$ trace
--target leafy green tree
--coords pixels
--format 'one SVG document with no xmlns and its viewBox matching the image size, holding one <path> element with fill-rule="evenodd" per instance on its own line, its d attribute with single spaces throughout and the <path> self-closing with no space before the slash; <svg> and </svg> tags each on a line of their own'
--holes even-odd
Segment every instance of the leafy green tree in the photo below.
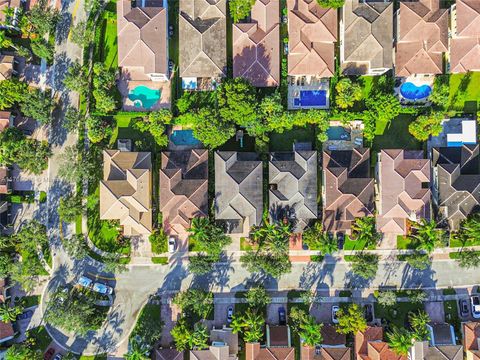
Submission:
<svg viewBox="0 0 480 360">
<path fill-rule="evenodd" d="M 424 302 L 427 298 L 427 294 L 423 291 L 419 290 L 408 290 L 407 293 L 410 302 L 419 304 Z"/>
<path fill-rule="evenodd" d="M 337 327 L 337 331 L 341 334 L 355 334 L 360 331 L 365 331 L 367 324 L 363 312 L 361 308 L 358 304 L 353 303 L 344 308 L 340 308 L 337 313 L 337 317 L 339 322 Z"/>
<path fill-rule="evenodd" d="M 309 249 L 314 250 L 318 250 L 322 252 L 322 254 L 332 254 L 338 250 L 338 245 L 337 238 L 331 235 L 327 232 L 323 231 L 321 222 L 317 221 L 314 226 L 306 230 L 302 236 L 302 240 L 304 244 L 308 245 Z"/>
<path fill-rule="evenodd" d="M 66 130 L 71 132 L 76 131 L 77 131 L 80 124 L 84 119 L 84 116 L 75 108 L 71 106 L 69 106 L 66 111 L 63 120 L 63 126 Z"/>
<path fill-rule="evenodd" d="M 428 268 L 431 264 L 431 260 L 428 254 L 425 254 L 417 251 L 407 256 L 406 259 L 407 263 L 413 268 L 420 270 L 424 270 Z"/>
<path fill-rule="evenodd" d="M 379 240 L 380 240 L 381 236 L 376 230 L 375 217 L 371 216 L 364 216 L 366 217 L 356 218 L 352 226 L 352 239 L 365 244 L 366 247 L 372 246 L 376 245 Z"/>
<path fill-rule="evenodd" d="M 216 255 L 199 254 L 194 256 L 190 256 L 189 259 L 188 269 L 192 274 L 199 275 L 203 275 L 211 272 L 216 262 L 220 261 L 220 257 Z"/>
<path fill-rule="evenodd" d="M 86 120 L 86 126 L 88 130 L 88 136 L 89 140 L 93 143 L 98 143 L 107 138 L 111 136 L 112 132 L 112 127 L 110 123 L 107 118 L 98 116 L 90 115 Z"/>
<path fill-rule="evenodd" d="M 40 37 L 31 42 L 31 49 L 34 54 L 38 57 L 44 59 L 48 62 L 52 61 L 54 56 L 54 46 L 46 40 Z"/>
<path fill-rule="evenodd" d="M 365 113 L 366 118 L 364 122 L 364 136 L 367 141 L 372 141 L 375 135 L 376 123 L 388 123 L 399 115 L 402 110 L 401 104 L 396 96 L 390 93 L 378 93 L 366 98 L 365 102 L 367 109 Z"/>
<path fill-rule="evenodd" d="M 19 344 L 14 344 L 7 349 L 5 353 L 5 360 L 42 360 L 43 358 L 42 354 L 40 350 L 32 350 L 27 344 L 21 343 L 17 343 Z"/>
<path fill-rule="evenodd" d="M 196 349 L 200 350 L 208 348 L 208 343 L 209 337 L 208 330 L 206 326 L 200 323 L 198 323 L 194 325 L 194 330 L 189 340 L 189 347 L 192 349 Z"/>
<path fill-rule="evenodd" d="M 461 223 L 460 230 L 455 234 L 459 239 L 464 246 L 468 242 L 476 243 L 480 241 L 480 214 L 473 214 Z"/>
<path fill-rule="evenodd" d="M 22 100 L 21 107 L 22 112 L 25 116 L 30 117 L 35 119 L 42 124 L 50 124 L 52 119 L 52 112 L 55 105 L 50 92 L 44 92 L 39 89 L 32 89 L 26 93 L 24 99 Z"/>
<path fill-rule="evenodd" d="M 98 180 L 98 170 L 97 160 L 91 150 L 88 152 L 83 147 L 79 152 L 75 146 L 69 146 L 64 149 L 60 159 L 59 177 L 67 181 L 74 183 L 84 181 L 89 181 L 89 182 Z"/>
<path fill-rule="evenodd" d="M 250 13 L 252 8 L 255 3 L 256 0 L 230 0 L 228 4 L 229 4 L 230 14 L 231 17 L 233 22 L 235 23 L 247 17 Z"/>
<path fill-rule="evenodd" d="M 196 250 L 214 256 L 219 256 L 223 250 L 223 248 L 231 243 L 231 238 L 224 234 L 223 230 L 208 218 L 202 217 L 204 218 L 193 218 L 189 229 L 187 229 L 190 234 L 190 238 L 195 242 Z"/>
<path fill-rule="evenodd" d="M 352 256 L 352 272 L 356 275 L 360 276 L 366 280 L 371 279 L 375 277 L 378 269 L 378 265 L 379 259 L 377 255 L 373 254 L 360 254 Z"/>
<path fill-rule="evenodd" d="M 411 332 L 404 328 L 400 328 L 394 327 L 392 331 L 387 333 L 387 338 L 389 346 L 396 354 L 405 356 L 408 355 L 409 350 L 413 343 L 413 336 Z"/>
<path fill-rule="evenodd" d="M 346 0 L 317 0 L 318 3 L 321 7 L 326 8 L 336 8 L 334 9 L 340 8 L 344 5 L 345 1 Z"/>
<path fill-rule="evenodd" d="M 244 342 L 257 342 L 261 340 L 263 336 L 263 329 L 265 321 L 264 317 L 256 311 L 249 308 L 242 314 L 234 314 L 232 321 L 232 330 L 235 334 L 241 332 L 243 336 Z"/>
<path fill-rule="evenodd" d="M 393 291 L 380 291 L 376 297 L 377 297 L 377 301 L 380 305 L 389 307 L 395 305 L 397 302 L 397 297 L 395 292 Z"/>
<path fill-rule="evenodd" d="M 81 21 L 74 25 L 72 26 L 70 30 L 70 40 L 74 43 L 83 48 L 84 47 L 88 46 L 93 39 L 93 34 L 94 36 L 92 29 L 88 26 L 87 25 L 85 21 Z"/>
<path fill-rule="evenodd" d="M 192 125 L 194 136 L 206 146 L 212 149 L 216 148 L 222 145 L 234 136 L 236 131 L 235 125 L 221 118 L 215 110 L 208 108 L 203 108 L 196 113 L 185 115 L 186 121 Z"/>
<path fill-rule="evenodd" d="M 440 107 L 445 109 L 448 105 L 449 101 L 450 90 L 448 82 L 448 76 L 436 76 L 432 92 L 429 97 L 429 100 L 434 104 Z"/>
<path fill-rule="evenodd" d="M 11 271 L 13 264 L 13 260 L 11 254 L 3 252 L 1 253 L 0 254 L 0 277 L 3 278 L 7 277 L 11 272 Z"/>
<path fill-rule="evenodd" d="M 10 276 L 11 280 L 17 284 L 27 292 L 33 291 L 38 284 L 39 281 L 38 274 L 45 271 L 39 261 L 23 261 L 21 262 L 16 262 L 12 265 Z"/>
<path fill-rule="evenodd" d="M 5 30 L 0 30 L 0 49 L 6 49 L 10 48 L 14 46 L 14 44 L 11 38 L 7 35 Z"/>
<path fill-rule="evenodd" d="M 69 256 L 75 259 L 81 259 L 85 258 L 88 254 L 88 247 L 85 240 L 84 236 L 81 234 L 73 234 L 71 237 L 62 239 L 63 246 L 65 250 Z"/>
<path fill-rule="evenodd" d="M 191 314 L 195 314 L 205 320 L 213 310 L 213 294 L 199 289 L 190 289 L 185 291 L 177 293 L 177 295 L 173 298 L 172 302 L 180 308 L 183 313 Z"/>
<path fill-rule="evenodd" d="M 409 130 L 410 134 L 420 141 L 427 141 L 430 136 L 438 136 L 443 130 L 442 122 L 444 119 L 444 115 L 440 112 L 431 112 L 430 114 L 418 116 L 415 120 L 409 124 Z"/>
<path fill-rule="evenodd" d="M 95 63 L 93 67 L 93 89 L 92 94 L 95 101 L 95 106 L 98 111 L 104 113 L 108 113 L 115 110 L 117 104 L 114 95 L 114 90 L 115 84 L 116 74 L 115 70 L 107 68 L 104 63 Z"/>
<path fill-rule="evenodd" d="M 460 267 L 463 268 L 467 269 L 472 268 L 476 268 L 480 266 L 480 253 L 477 251 L 470 249 L 463 248 L 458 254 L 458 258 L 457 260 Z"/>
<path fill-rule="evenodd" d="M 60 15 L 58 10 L 48 6 L 48 0 L 39 0 L 33 7 L 33 8 L 26 13 L 26 17 L 30 26 L 31 26 L 30 32 L 33 32 L 43 36 L 43 35 L 55 32 L 56 25 L 60 19 Z"/>
<path fill-rule="evenodd" d="M 433 220 L 420 219 L 422 220 L 418 223 L 414 224 L 412 227 L 415 231 L 415 235 L 412 235 L 417 242 L 418 243 L 417 248 L 419 250 L 424 250 L 430 254 L 434 250 L 436 246 L 440 245 L 444 245 L 444 235 L 443 231 L 437 228 L 437 223 Z"/>
<path fill-rule="evenodd" d="M 335 86 L 336 94 L 335 99 L 336 103 L 339 108 L 344 109 L 351 107 L 358 101 L 362 99 L 363 94 L 360 84 L 352 82 L 349 78 L 342 78 Z"/>
<path fill-rule="evenodd" d="M 417 341 L 424 341 L 429 340 L 429 331 L 426 326 L 431 320 L 428 314 L 424 310 L 420 310 L 415 313 L 409 313 L 408 319 L 413 331 L 413 338 Z"/>
<path fill-rule="evenodd" d="M 28 88 L 26 84 L 15 79 L 6 80 L 0 81 L 0 92 L 3 96 L 0 96 L 0 111 L 12 107 L 16 103 L 18 103 L 23 100 L 24 97 L 28 91 L 27 88 Z"/>
<path fill-rule="evenodd" d="M 290 312 L 290 320 L 292 323 L 292 327 L 295 332 L 297 332 L 300 337 L 303 341 L 302 345 L 307 346 L 313 347 L 318 344 L 321 344 L 323 339 L 321 332 L 323 325 L 322 323 L 318 324 L 317 323 L 314 317 L 308 314 L 303 310 L 296 307 L 293 307 Z"/>
<path fill-rule="evenodd" d="M 246 294 L 246 300 L 250 308 L 256 309 L 260 309 L 262 308 L 271 302 L 271 299 L 267 292 L 263 286 L 258 286 L 248 289 L 248 290 Z"/>
<path fill-rule="evenodd" d="M 89 84 L 88 69 L 85 67 L 83 67 L 77 62 L 69 66 L 66 74 L 63 81 L 64 86 L 71 91 L 75 91 L 81 94 L 85 95 L 88 93 L 90 85 Z"/>
<path fill-rule="evenodd" d="M 168 137 L 166 134 L 166 126 L 171 123 L 172 119 L 172 115 L 170 111 L 166 109 L 156 111 L 152 112 L 145 118 L 139 121 L 135 121 L 134 127 L 138 129 L 143 132 L 149 132 L 155 140 L 158 145 L 165 148 L 168 144 Z"/>
<path fill-rule="evenodd" d="M 163 228 L 161 228 L 154 230 L 154 232 L 149 236 L 149 240 L 151 244 L 151 248 L 153 253 L 155 254 L 159 254 L 167 252 L 168 248 L 168 237 Z"/>
<path fill-rule="evenodd" d="M 10 323 L 16 320 L 17 316 L 23 313 L 24 309 L 24 307 L 20 305 L 12 306 L 11 302 L 7 301 L 0 304 L 0 317 L 2 321 L 6 323 Z"/>
<path fill-rule="evenodd" d="M 71 223 L 76 221 L 77 217 L 81 215 L 83 211 L 82 201 L 81 196 L 72 193 L 68 193 L 60 198 L 58 209 L 58 213 L 61 221 L 68 222 L 66 223 Z"/>
<path fill-rule="evenodd" d="M 192 331 L 189 327 L 185 319 L 186 318 L 181 317 L 177 322 L 171 331 L 171 335 L 175 344 L 176 349 L 179 351 L 183 351 L 189 348 L 190 339 L 192 335 Z"/>
</svg>

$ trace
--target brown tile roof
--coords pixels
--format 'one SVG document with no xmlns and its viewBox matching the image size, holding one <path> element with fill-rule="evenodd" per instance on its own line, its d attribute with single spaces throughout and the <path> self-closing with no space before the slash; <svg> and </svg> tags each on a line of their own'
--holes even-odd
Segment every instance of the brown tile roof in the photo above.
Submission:
<svg viewBox="0 0 480 360">
<path fill-rule="evenodd" d="M 202 216 L 208 216 L 208 151 L 203 149 L 194 149 L 196 150 L 162 152 L 162 156 L 160 175 L 160 210 L 163 214 L 163 220 L 165 231 L 170 235 L 184 234 L 190 225 L 190 218 Z"/>
<path fill-rule="evenodd" d="M 288 326 L 282 326 L 278 325 L 278 326 L 271 325 L 267 327 L 267 345 L 274 347 L 280 346 L 281 347 L 288 347 L 290 344 L 290 331 Z"/>
<path fill-rule="evenodd" d="M 251 22 L 233 24 L 233 76 L 246 78 L 252 85 L 257 87 L 278 86 L 280 81 L 280 42 L 279 38 L 280 34 L 279 15 L 279 0 L 257 0 L 251 11 Z"/>
<path fill-rule="evenodd" d="M 322 337 L 323 338 L 322 345 L 332 346 L 345 345 L 346 341 L 346 335 L 338 333 L 336 330 L 335 326 L 330 325 L 328 324 L 324 324 L 321 331 Z"/>
<path fill-rule="evenodd" d="M 10 121 L 11 112 L 7 111 L 0 111 L 0 132 L 4 131 L 5 129 L 9 127 Z"/>
<path fill-rule="evenodd" d="M 5 80 L 11 79 L 13 72 L 14 56 L 10 55 L 2 55 L 4 54 L 0 55 L 0 81 Z"/>
<path fill-rule="evenodd" d="M 0 340 L 3 341 L 7 341 L 5 340 L 10 339 L 14 337 L 15 332 L 13 328 L 12 323 L 8 323 L 1 321 L 0 322 Z"/>
<path fill-rule="evenodd" d="M 8 177 L 9 171 L 7 167 L 1 166 L 0 169 L 0 194 L 7 194 L 9 190 L 8 181 Z"/>
<path fill-rule="evenodd" d="M 379 163 L 379 181 L 380 199 L 377 220 L 377 228 L 379 232 L 389 233 L 406 234 L 407 227 L 406 223 L 409 218 L 413 220 L 421 218 L 430 219 L 430 199 L 431 193 L 429 187 L 431 175 L 430 160 L 423 158 L 423 151 L 413 151 L 394 149 L 390 150 L 382 150 L 380 154 Z M 415 217 L 411 216 L 415 213 Z"/>
<path fill-rule="evenodd" d="M 325 195 L 323 211 L 323 226 L 326 231 L 336 232 L 337 231 L 350 231 L 353 221 L 358 217 L 369 216 L 373 216 L 374 200 L 374 179 L 369 177 L 370 169 L 370 151 L 367 147 L 358 149 L 348 150 L 323 151 L 323 167 L 325 183 L 324 186 Z"/>
<path fill-rule="evenodd" d="M 288 0 L 287 4 L 288 12 L 288 27 L 289 37 L 288 74 L 293 76 L 298 75 L 317 75 L 323 77 L 332 77 L 335 71 L 335 43 L 337 40 L 337 10 L 330 8 L 326 9 L 319 6 L 316 0 Z"/>
<path fill-rule="evenodd" d="M 142 234 L 150 234 L 152 230 L 152 213 L 151 194 L 152 188 L 151 169 L 152 165 L 151 160 L 151 154 L 146 152 L 121 152 L 118 150 L 104 150 L 103 153 L 104 162 L 103 167 L 104 178 L 100 183 L 100 219 L 105 220 L 119 220 L 124 229 L 124 235 L 128 236 Z"/>
<path fill-rule="evenodd" d="M 301 346 L 301 355 L 300 359 L 303 360 L 351 360 L 351 349 L 346 347 L 322 347 L 317 350 L 313 347 L 305 346 Z"/>
<path fill-rule="evenodd" d="M 448 52 L 448 9 L 440 9 L 440 0 L 421 0 L 418 2 L 401 2 L 397 25 L 398 27 L 398 37 L 396 51 L 396 76 L 408 76 L 412 74 L 441 74 L 443 71 L 443 53 Z"/>
<path fill-rule="evenodd" d="M 295 360 L 295 349 L 291 347 L 289 348 L 261 348 L 259 343 L 246 343 L 246 360 Z"/>
<path fill-rule="evenodd" d="M 226 0 L 179 0 L 180 13 L 179 18 L 179 69 L 181 77 L 194 77 L 215 78 L 224 76 L 227 63 L 226 50 Z"/>
<path fill-rule="evenodd" d="M 374 341 L 379 342 L 383 341 L 383 327 L 367 327 L 365 331 L 361 332 L 360 331 L 355 334 L 354 344 L 355 352 L 356 359 L 362 359 L 362 356 L 368 356 L 368 343 Z"/>
<path fill-rule="evenodd" d="M 476 322 L 468 322 L 463 324 L 463 329 L 464 337 L 463 342 L 464 348 L 467 353 L 470 352 L 473 358 L 472 360 L 480 359 L 480 350 L 479 346 L 480 330 L 480 323 Z"/>
<path fill-rule="evenodd" d="M 184 355 L 183 351 L 181 352 L 175 349 L 157 349 L 154 351 L 153 358 L 155 360 L 182 360 L 184 359 Z"/>
<path fill-rule="evenodd" d="M 148 0 L 145 7 L 141 7 L 141 1 L 137 1 L 137 7 L 132 7 L 132 1 L 128 0 L 118 0 L 117 6 L 118 58 L 119 67 L 128 72 L 128 68 L 140 68 L 145 75 L 152 74 L 164 74 L 166 77 L 168 72 L 167 55 L 167 9 L 162 7 L 163 0 Z"/>
<path fill-rule="evenodd" d="M 393 62 L 393 3 L 380 1 L 376 2 L 362 2 L 359 0 L 346 0 L 343 10 L 344 24 L 342 70 L 345 75 L 359 75 L 368 74 L 377 69 L 384 71 L 392 68 Z"/>
<path fill-rule="evenodd" d="M 453 73 L 461 73 L 471 71 L 480 70 L 480 25 L 480 1 L 476 0 L 456 0 L 456 31 L 454 30 L 452 35 L 450 51 L 450 71 Z"/>
</svg>

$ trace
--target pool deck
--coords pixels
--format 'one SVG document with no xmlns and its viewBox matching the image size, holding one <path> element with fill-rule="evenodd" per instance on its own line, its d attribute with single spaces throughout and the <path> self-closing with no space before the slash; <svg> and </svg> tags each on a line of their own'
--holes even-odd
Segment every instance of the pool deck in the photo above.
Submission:
<svg viewBox="0 0 480 360">
<path fill-rule="evenodd" d="M 435 79 L 435 75 L 425 74 L 415 74 L 417 75 L 412 75 L 408 77 L 400 78 L 396 78 L 400 80 L 400 84 L 394 88 L 394 94 L 398 97 L 400 101 L 402 106 L 430 106 L 432 102 L 428 101 L 428 97 L 424 99 L 416 100 L 409 100 L 403 97 L 400 92 L 400 88 L 402 84 L 406 82 L 410 82 L 417 86 L 428 85 L 433 89 Z"/>
<path fill-rule="evenodd" d="M 331 121 L 330 124 L 331 127 L 336 126 L 341 126 L 350 131 L 351 140 L 328 140 L 322 144 L 322 150 L 350 150 L 363 147 L 363 122 L 359 121 L 353 121 L 348 125 L 344 125 L 338 121 Z"/>
<path fill-rule="evenodd" d="M 171 90 L 170 81 L 162 81 L 140 80 L 130 80 L 128 75 L 122 73 L 122 74 L 117 84 L 119 90 L 122 96 L 122 110 L 127 111 L 153 111 L 166 108 L 170 110 L 171 104 Z M 147 109 L 141 107 L 136 107 L 132 101 L 128 97 L 129 92 L 138 86 L 142 86 L 142 85 L 154 90 L 160 90 L 161 95 L 160 100 L 156 103 L 151 108 Z"/>
<path fill-rule="evenodd" d="M 312 76 L 305 76 L 295 77 L 289 76 L 288 81 L 288 109 L 292 110 L 297 109 L 329 109 L 329 78 L 320 78 Z M 294 105 L 294 99 L 299 97 L 302 90 L 311 90 L 316 91 L 321 90 L 326 91 L 326 106 L 309 106 L 303 107 Z"/>
</svg>

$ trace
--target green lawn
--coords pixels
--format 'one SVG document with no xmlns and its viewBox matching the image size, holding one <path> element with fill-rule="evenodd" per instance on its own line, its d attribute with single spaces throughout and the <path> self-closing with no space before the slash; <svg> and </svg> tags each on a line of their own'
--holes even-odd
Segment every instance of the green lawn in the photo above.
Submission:
<svg viewBox="0 0 480 360">
<path fill-rule="evenodd" d="M 480 100 L 480 86 L 477 85 L 480 83 L 480 72 L 472 72 L 464 74 L 452 74 L 449 78 L 450 96 L 448 110 L 455 110 L 470 113 L 475 113 L 478 108 L 478 104 Z"/>
<path fill-rule="evenodd" d="M 98 25 L 97 25 L 95 37 L 96 44 L 94 56 L 94 60 L 103 62 L 110 69 L 117 69 L 118 65 L 118 55 L 117 32 L 116 7 L 116 0 L 109 2 Z"/>
<path fill-rule="evenodd" d="M 294 142 L 311 142 L 313 147 L 315 143 L 315 132 L 313 126 L 308 126 L 304 128 L 295 128 L 291 130 L 286 131 L 282 133 L 272 133 L 270 136 L 270 151 L 292 151 Z"/>
<path fill-rule="evenodd" d="M 454 327 L 456 336 L 460 339 L 462 338 L 460 329 L 461 327 L 461 322 L 458 315 L 458 308 L 457 301 L 455 300 L 451 300 L 447 301 L 444 301 L 445 321 Z"/>
<path fill-rule="evenodd" d="M 33 343 L 33 347 L 32 345 L 33 350 L 39 350 L 43 353 L 45 351 L 52 340 L 48 334 L 44 326 L 40 326 L 35 328 L 28 331 L 28 338 L 34 339 Z"/>
<path fill-rule="evenodd" d="M 171 99 L 172 111 L 175 111 L 175 107 L 176 99 L 180 97 L 182 92 L 181 85 L 178 68 L 179 50 L 179 33 L 178 29 L 179 9 L 179 2 L 175 0 L 168 0 L 168 15 L 169 23 L 173 25 L 174 29 L 173 37 L 169 39 L 169 58 L 174 62 L 175 66 L 175 70 L 174 75 L 171 79 Z"/>
<path fill-rule="evenodd" d="M 151 327 L 148 323 L 160 324 L 161 320 L 161 306 L 153 304 L 146 304 L 143 308 L 135 326 L 129 338 L 132 339 L 143 329 Z"/>
<path fill-rule="evenodd" d="M 164 265 L 168 264 L 168 257 L 162 256 L 164 257 L 152 257 L 151 259 L 154 264 L 159 264 Z"/>
<path fill-rule="evenodd" d="M 240 250 L 242 251 L 246 251 L 256 249 L 258 248 L 258 245 L 254 244 L 251 244 L 248 239 L 249 238 L 241 237 L 240 240 Z"/>
<path fill-rule="evenodd" d="M 374 305 L 375 318 L 381 318 L 386 319 L 387 322 L 395 325 L 398 327 L 405 327 L 408 317 L 409 312 L 414 312 L 424 308 L 422 304 L 418 304 L 406 302 L 400 302 L 391 307 L 387 307 L 383 306 L 376 302 Z"/>
<path fill-rule="evenodd" d="M 413 238 L 401 235 L 397 236 L 397 249 L 416 249 L 417 247 L 416 241 Z"/>
<path fill-rule="evenodd" d="M 366 247 L 366 240 L 361 241 L 357 240 L 352 240 L 347 234 L 345 237 L 344 250 L 362 250 L 367 249 L 371 250 L 375 249 L 375 248 L 374 244 L 373 246 Z"/>
<path fill-rule="evenodd" d="M 411 150 L 422 150 L 422 143 L 416 140 L 408 131 L 408 125 L 415 119 L 410 115 L 402 114 L 390 122 L 390 124 L 381 124 L 377 122 L 376 129 L 376 135 L 373 141 L 372 148 L 372 153 L 376 153 L 383 149 L 393 149 L 397 148 Z"/>
<path fill-rule="evenodd" d="M 461 238 L 457 236 L 450 236 L 449 242 L 449 246 L 452 247 L 463 247 L 476 246 L 480 245 L 480 240 L 476 239 L 469 238 L 464 241 L 461 241 L 466 237 Z"/>
<path fill-rule="evenodd" d="M 107 359 L 107 355 L 101 354 L 100 355 L 90 356 L 80 356 L 79 360 L 105 360 Z"/>
</svg>

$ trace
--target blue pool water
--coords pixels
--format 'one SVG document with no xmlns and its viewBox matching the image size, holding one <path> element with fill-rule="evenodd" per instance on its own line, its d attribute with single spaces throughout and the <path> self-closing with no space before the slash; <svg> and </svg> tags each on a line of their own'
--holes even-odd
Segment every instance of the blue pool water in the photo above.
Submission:
<svg viewBox="0 0 480 360">
<path fill-rule="evenodd" d="M 185 129 L 187 130 L 174 130 L 171 136 L 170 135 L 170 139 L 175 145 L 180 146 L 197 146 L 201 144 L 199 140 L 195 138 L 193 134 L 193 130 Z"/>
<path fill-rule="evenodd" d="M 346 140 L 350 141 L 351 137 L 350 133 L 346 131 L 344 127 L 338 126 L 330 126 L 327 131 L 327 135 L 329 140 Z"/>
<path fill-rule="evenodd" d="M 410 82 L 406 82 L 401 85 L 400 90 L 401 95 L 406 99 L 416 101 L 414 100 L 419 100 L 427 98 L 431 93 L 432 89 L 429 85 L 425 85 L 417 86 L 414 84 Z"/>
<path fill-rule="evenodd" d="M 154 90 L 142 85 L 143 86 L 136 86 L 133 90 L 129 92 L 128 97 L 134 104 L 135 106 L 140 108 L 149 109 L 160 99 L 161 95 L 160 90 Z"/>
<path fill-rule="evenodd" d="M 326 106 L 327 102 L 327 91 L 323 90 L 301 90 L 299 98 L 294 99 L 294 105 L 304 107 L 313 107 Z"/>
</svg>

